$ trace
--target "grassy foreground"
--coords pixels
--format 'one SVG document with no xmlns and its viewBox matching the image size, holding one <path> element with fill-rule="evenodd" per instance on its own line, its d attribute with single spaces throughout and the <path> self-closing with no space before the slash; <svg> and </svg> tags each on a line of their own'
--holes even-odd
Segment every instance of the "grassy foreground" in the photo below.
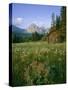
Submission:
<svg viewBox="0 0 68 90">
<path fill-rule="evenodd" d="M 12 83 L 14 86 L 27 85 L 38 85 L 53 84 L 65 83 L 66 81 L 66 53 L 65 49 L 66 51 L 65 43 L 53 44 L 49 44 L 45 42 L 30 42 L 26 43 L 20 43 L 12 44 L 12 61 L 13 65 L 12 68 L 13 72 L 12 73 Z"/>
</svg>

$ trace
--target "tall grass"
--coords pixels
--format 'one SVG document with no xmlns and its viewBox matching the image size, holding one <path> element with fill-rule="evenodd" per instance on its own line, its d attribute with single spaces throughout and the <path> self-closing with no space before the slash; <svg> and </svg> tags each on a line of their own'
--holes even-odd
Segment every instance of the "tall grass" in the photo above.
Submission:
<svg viewBox="0 0 68 90">
<path fill-rule="evenodd" d="M 28 85 L 38 85 L 53 84 L 65 83 L 66 81 L 66 50 L 65 43 L 53 44 L 49 44 L 45 42 L 30 42 L 26 43 L 20 43 L 12 44 L 12 59 L 13 57 L 12 62 L 13 63 L 12 70 L 13 70 L 12 75 L 13 77 L 12 79 L 12 83 L 14 86 L 25 85 L 23 86 Z"/>
</svg>

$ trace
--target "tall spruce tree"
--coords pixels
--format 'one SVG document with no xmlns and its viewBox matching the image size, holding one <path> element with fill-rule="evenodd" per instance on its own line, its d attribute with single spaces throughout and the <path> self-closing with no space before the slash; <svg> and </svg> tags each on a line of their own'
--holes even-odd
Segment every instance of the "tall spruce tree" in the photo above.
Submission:
<svg viewBox="0 0 68 90">
<path fill-rule="evenodd" d="M 64 7 L 61 7 L 61 16 L 60 14 L 61 20 L 61 37 L 63 40 L 64 42 L 66 39 L 66 7 L 62 6 Z"/>
<path fill-rule="evenodd" d="M 55 15 L 56 14 L 52 13 L 52 18 L 51 27 L 54 27 L 55 25 Z"/>
<path fill-rule="evenodd" d="M 56 30 L 60 31 L 60 24 L 61 26 L 60 16 L 56 16 Z"/>
</svg>

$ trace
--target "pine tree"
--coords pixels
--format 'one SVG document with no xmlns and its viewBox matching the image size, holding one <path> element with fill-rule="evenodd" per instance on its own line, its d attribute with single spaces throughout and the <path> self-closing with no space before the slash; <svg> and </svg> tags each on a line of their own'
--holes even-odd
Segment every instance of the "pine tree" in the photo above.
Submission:
<svg viewBox="0 0 68 90">
<path fill-rule="evenodd" d="M 60 20 L 60 16 L 56 16 L 56 30 L 60 31 L 60 27 L 61 23 Z"/>
<path fill-rule="evenodd" d="M 56 14 L 52 13 L 52 20 L 51 27 L 54 27 L 55 25 L 55 15 Z"/>
<path fill-rule="evenodd" d="M 61 7 L 61 17 L 60 15 L 61 19 L 61 37 L 63 40 L 64 42 L 66 39 L 66 7 L 62 6 L 64 7 Z"/>
<path fill-rule="evenodd" d="M 38 41 L 40 38 L 39 32 L 38 34 L 36 31 L 33 33 L 32 34 L 32 40 L 34 41 Z"/>
</svg>

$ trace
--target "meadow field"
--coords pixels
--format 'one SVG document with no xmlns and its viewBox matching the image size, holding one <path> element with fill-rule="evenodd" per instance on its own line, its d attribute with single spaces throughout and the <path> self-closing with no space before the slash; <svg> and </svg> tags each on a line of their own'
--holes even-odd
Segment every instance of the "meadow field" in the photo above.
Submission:
<svg viewBox="0 0 68 90">
<path fill-rule="evenodd" d="M 31 85 L 41 85 L 52 84 L 56 84 L 65 83 L 66 81 L 66 47 L 65 43 L 47 44 L 49 43 L 41 41 L 39 42 L 30 42 L 20 43 L 16 43 L 12 44 L 12 82 L 14 86 L 19 86 L 24 85 L 22 86 L 28 85 L 26 86 Z"/>
</svg>

